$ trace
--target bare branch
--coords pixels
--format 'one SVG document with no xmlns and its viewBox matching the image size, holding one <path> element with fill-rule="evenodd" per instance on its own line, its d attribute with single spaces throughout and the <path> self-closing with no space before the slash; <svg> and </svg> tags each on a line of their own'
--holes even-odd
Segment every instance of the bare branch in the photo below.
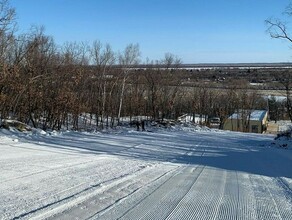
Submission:
<svg viewBox="0 0 292 220">
<path fill-rule="evenodd" d="M 287 40 L 292 43 L 292 39 L 287 32 L 287 30 L 286 25 L 282 22 L 277 20 L 273 21 L 272 19 L 269 19 L 265 21 L 268 26 L 269 26 L 267 30 L 272 38 L 280 39 L 284 39 Z"/>
<path fill-rule="evenodd" d="M 292 3 L 290 3 L 286 8 L 284 12 L 284 14 L 289 15 L 287 16 L 291 16 L 292 14 Z"/>
<path fill-rule="evenodd" d="M 15 9 L 10 6 L 8 0 L 0 0 L 0 30 L 1 32 L 5 32 L 11 29 L 15 26 L 15 15 L 16 17 Z"/>
</svg>

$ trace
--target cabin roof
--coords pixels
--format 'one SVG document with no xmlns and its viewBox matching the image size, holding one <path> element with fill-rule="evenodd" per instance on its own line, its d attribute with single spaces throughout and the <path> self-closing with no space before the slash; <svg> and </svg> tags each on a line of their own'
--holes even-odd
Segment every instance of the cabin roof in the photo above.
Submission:
<svg viewBox="0 0 292 220">
<path fill-rule="evenodd" d="M 246 117 L 247 120 L 249 116 L 249 120 L 258 121 L 262 121 L 264 118 L 267 112 L 267 110 L 239 110 L 241 111 L 232 114 L 229 118 L 230 119 L 242 119 L 242 117 Z"/>
</svg>

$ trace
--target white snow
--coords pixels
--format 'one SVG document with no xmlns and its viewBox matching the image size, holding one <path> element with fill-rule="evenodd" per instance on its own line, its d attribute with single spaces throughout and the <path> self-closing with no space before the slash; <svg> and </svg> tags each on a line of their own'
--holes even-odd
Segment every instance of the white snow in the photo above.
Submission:
<svg viewBox="0 0 292 220">
<path fill-rule="evenodd" d="M 106 133 L 66 132 L 45 132 L 38 130 L 22 133 L 14 131 L 0 130 L 0 219 L 141 219 L 292 219 L 292 148 L 284 149 L 273 146 L 274 136 L 220 131 L 182 125 L 178 128 L 159 129 L 148 132 L 140 132 L 129 129 L 122 129 Z"/>
<path fill-rule="evenodd" d="M 281 120 L 279 121 L 277 121 L 277 125 L 279 126 L 279 131 L 282 132 L 288 130 L 292 128 L 292 123 L 291 121 L 287 121 Z"/>
</svg>

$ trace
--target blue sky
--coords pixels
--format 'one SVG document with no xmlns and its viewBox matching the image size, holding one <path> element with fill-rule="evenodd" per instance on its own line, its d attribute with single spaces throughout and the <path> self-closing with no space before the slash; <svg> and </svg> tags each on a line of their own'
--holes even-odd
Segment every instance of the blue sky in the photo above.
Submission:
<svg viewBox="0 0 292 220">
<path fill-rule="evenodd" d="M 270 17 L 277 17 L 292 21 L 292 17 L 285 17 L 282 13 L 290 1 L 286 0 L 11 0 L 10 4 L 16 9 L 19 32 L 27 32 L 32 25 L 44 25 L 46 34 L 54 37 L 56 43 L 61 45 L 65 42 L 86 42 L 90 43 L 95 40 L 99 40 L 103 43 L 109 43 L 115 51 L 122 51 L 129 43 L 139 43 L 143 61 L 147 57 L 151 60 L 161 59 L 167 51 L 174 54 L 182 59 L 183 63 L 220 63 L 229 62 L 233 63 L 242 62 L 292 62 L 292 45 L 287 42 L 270 38 L 266 31 L 267 27 L 263 21 Z"/>
</svg>

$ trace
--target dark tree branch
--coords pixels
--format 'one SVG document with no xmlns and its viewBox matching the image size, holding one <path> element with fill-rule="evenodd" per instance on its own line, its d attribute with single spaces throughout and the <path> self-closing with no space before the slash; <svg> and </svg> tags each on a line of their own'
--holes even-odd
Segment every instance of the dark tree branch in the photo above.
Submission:
<svg viewBox="0 0 292 220">
<path fill-rule="evenodd" d="M 284 39 L 287 40 L 292 43 L 292 38 L 288 35 L 286 25 L 284 24 L 280 21 L 273 21 L 270 19 L 265 21 L 268 26 L 269 24 L 268 30 L 267 30 L 272 38 L 280 39 Z"/>
</svg>

